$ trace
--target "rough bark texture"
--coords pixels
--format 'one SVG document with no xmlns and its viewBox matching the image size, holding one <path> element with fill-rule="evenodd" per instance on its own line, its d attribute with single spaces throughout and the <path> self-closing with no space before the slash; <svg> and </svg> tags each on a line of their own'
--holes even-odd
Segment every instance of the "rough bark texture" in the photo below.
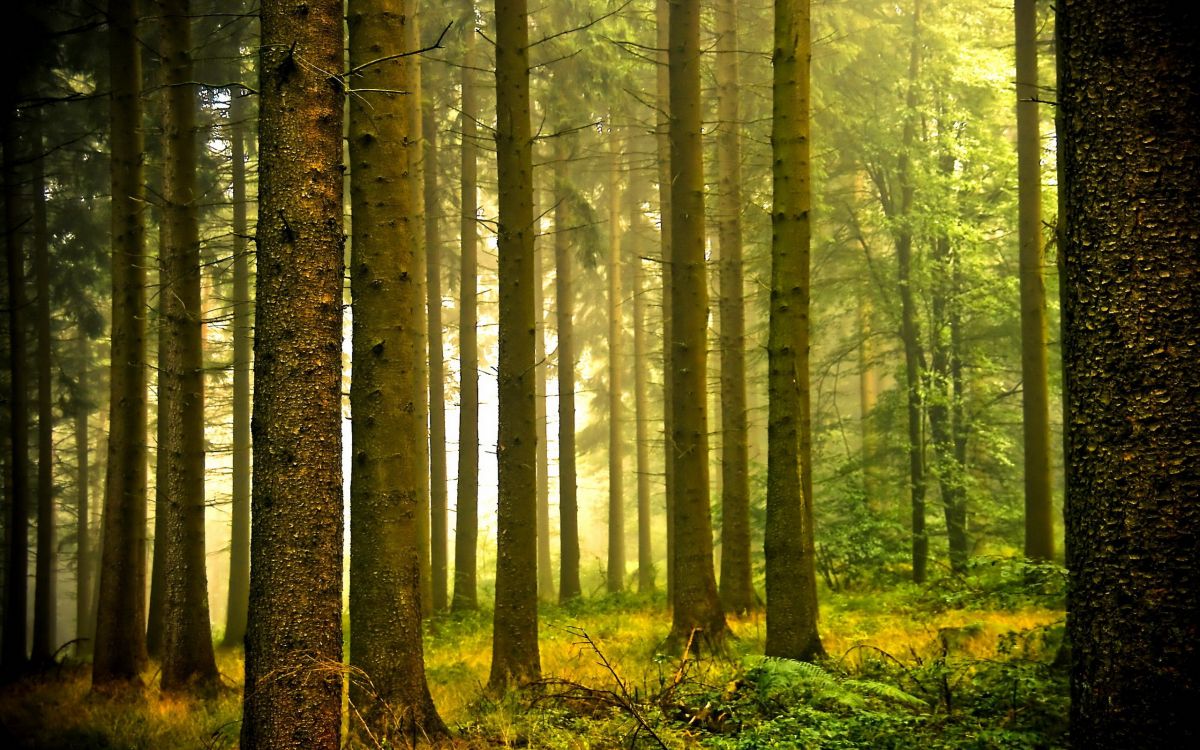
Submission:
<svg viewBox="0 0 1200 750">
<path fill-rule="evenodd" d="M 248 93 L 236 87 L 230 91 L 229 128 L 232 164 L 233 234 L 233 300 L 234 328 L 232 428 L 232 491 L 229 583 L 226 626 L 223 642 L 224 647 L 241 646 L 245 638 L 249 583 L 251 460 L 250 418 L 251 414 L 251 378 L 253 335 L 253 302 L 250 295 L 250 255 L 245 240 L 248 228 L 247 210 L 245 148 Z"/>
<path fill-rule="evenodd" d="M 718 595 L 713 565 L 712 523 L 709 502 L 706 365 L 708 297 L 704 257 L 705 242 L 700 89 L 699 0 L 678 0 L 670 5 L 669 83 L 671 107 L 669 129 L 671 157 L 671 316 L 673 324 L 671 361 L 672 411 L 671 459 L 674 465 L 672 493 L 675 545 L 672 591 L 673 616 L 671 640 L 682 645 L 698 630 L 696 641 L 710 648 L 721 648 L 728 630 Z"/>
<path fill-rule="evenodd" d="M 17 139 L 15 131 L 15 111 L 3 111 L 3 178 L 5 217 L 5 240 L 7 271 L 10 388 L 9 401 L 10 407 L 9 438 L 11 483 L 6 483 L 11 495 L 5 527 L 7 535 L 5 570 L 5 614 L 0 667 L 6 677 L 20 674 L 27 667 L 28 545 L 29 508 L 28 393 L 24 251 L 18 227 L 21 221 L 18 211 Z"/>
<path fill-rule="evenodd" d="M 351 81 L 353 89 L 364 89 L 350 97 L 349 129 L 352 230 L 350 276 L 353 305 L 353 371 L 350 392 L 352 422 L 350 606 L 352 676 L 350 698 L 367 732 L 376 742 L 415 743 L 419 737 L 443 737 L 447 732 L 433 705 L 425 679 L 421 624 L 420 538 L 428 459 L 428 441 L 408 437 L 423 435 L 427 425 L 425 363 L 427 355 L 423 212 L 420 178 L 421 144 L 417 107 L 409 105 L 418 73 L 416 57 L 401 57 L 374 64 L 370 63 L 403 52 L 412 36 L 413 2 L 406 0 L 393 10 L 378 0 L 353 0 L 348 4 L 349 66 L 360 70 Z"/>
<path fill-rule="evenodd" d="M 499 692 L 511 683 L 523 683 L 540 677 L 537 622 L 535 426 L 534 387 L 534 336 L 535 330 L 533 254 L 534 228 L 532 208 L 532 137 L 530 116 L 527 9 L 525 0 L 496 0 L 496 80 L 497 114 L 496 140 L 499 189 L 499 218 L 498 235 L 500 311 L 498 384 L 499 410 L 497 455 L 498 473 L 497 562 L 492 663 L 488 688 Z"/>
<path fill-rule="evenodd" d="M 656 0 L 655 10 L 657 58 L 656 81 L 656 157 L 658 176 L 658 201 L 660 221 L 662 320 L 663 347 L 662 352 L 664 377 L 662 393 L 663 417 L 664 506 L 666 519 L 666 586 L 667 602 L 673 602 L 675 533 L 674 494 L 673 401 L 672 360 L 673 327 L 671 298 L 672 288 L 672 168 L 671 163 L 669 86 L 670 12 L 670 0 Z"/>
<path fill-rule="evenodd" d="M 139 670 L 145 662 L 146 504 L 147 464 L 146 429 L 145 278 L 141 114 L 141 67 L 139 43 L 134 32 L 138 11 L 136 0 L 109 0 L 111 111 L 112 274 L 113 278 L 109 432 L 93 678 L 94 689 L 140 682 Z"/>
<path fill-rule="evenodd" d="M 1046 562 L 1054 557 L 1054 533 L 1050 439 L 1047 349 L 1046 295 L 1042 268 L 1045 262 L 1042 241 L 1039 113 L 1038 97 L 1037 0 L 1015 0 L 1017 123 L 1019 268 L 1022 345 L 1021 353 L 1024 442 L 1025 522 L 1025 557 Z"/>
<path fill-rule="evenodd" d="M 37 554 L 35 575 L 34 622 L 31 660 L 36 665 L 52 664 L 57 645 L 56 621 L 57 563 L 57 524 L 54 494 L 53 406 L 52 393 L 49 244 L 47 230 L 45 180 L 40 116 L 32 117 L 31 148 L 33 242 L 36 297 L 35 313 L 38 427 L 37 434 L 38 457 L 37 506 Z"/>
<path fill-rule="evenodd" d="M 265 0 L 262 5 L 262 44 L 259 60 L 261 103 L 259 123 L 260 162 L 255 361 L 256 394 L 252 419 L 254 475 L 252 498 L 251 571 L 241 748 L 334 749 L 340 747 L 342 634 L 342 474 L 341 470 L 342 230 L 342 86 L 323 72 L 343 69 L 343 16 L 341 0 Z"/>
<path fill-rule="evenodd" d="M 775 0 L 772 135 L 773 152 L 772 271 L 768 351 L 769 373 L 767 511 L 765 540 L 767 604 L 765 653 L 770 655 L 809 661 L 824 654 L 817 630 L 817 600 L 814 561 L 809 366 L 809 338 L 811 203 L 809 147 L 810 14 L 808 0 Z"/>
<path fill-rule="evenodd" d="M 608 219 L 607 298 L 608 328 L 607 337 L 608 359 L 608 494 L 606 588 L 609 594 L 624 591 L 625 551 L 624 495 L 623 488 L 623 463 L 624 451 L 622 429 L 622 337 L 623 327 L 622 312 L 620 203 L 621 193 L 620 149 L 610 116 L 608 132 L 609 146 L 609 175 L 607 194 L 609 204 Z"/>
<path fill-rule="evenodd" d="M 1066 554 L 1069 571 L 1068 636 L 1071 643 L 1071 741 L 1076 748 L 1191 747 L 1200 740 L 1195 711 L 1200 700 L 1200 423 L 1198 386 L 1200 311 L 1200 220 L 1195 208 L 1200 199 L 1200 15 L 1194 5 L 1154 1 L 1128 4 L 1059 0 L 1056 19 L 1059 58 L 1058 121 L 1061 216 L 1065 218 L 1061 260 L 1066 394 Z"/>
<path fill-rule="evenodd" d="M 438 183 L 438 160 L 437 119 L 433 96 L 427 96 L 422 106 L 424 152 L 422 166 L 425 213 L 427 329 L 429 372 L 430 541 L 432 606 L 435 613 L 448 609 L 447 484 L 444 359 L 442 329 L 441 252 L 441 205 Z M 423 65 L 422 69 L 423 85 L 431 75 Z M 431 91 L 435 87 L 424 85 L 424 91 Z"/>
<path fill-rule="evenodd" d="M 555 239 L 557 358 L 559 425 L 559 494 L 560 530 L 560 571 L 559 598 L 562 603 L 581 596 L 575 440 L 575 365 L 573 323 L 573 299 L 572 267 L 567 190 L 569 152 L 562 138 L 556 140 L 554 179 L 556 202 L 554 215 Z"/>
<path fill-rule="evenodd" d="M 200 245 L 196 201 L 196 94 L 191 56 L 190 9 L 188 0 L 160 0 L 162 63 L 165 71 L 164 144 L 164 223 L 166 260 L 159 265 L 167 275 L 159 280 L 163 314 L 160 323 L 167 332 L 159 377 L 159 422 L 166 425 L 166 443 L 159 446 L 158 461 L 165 464 L 166 501 L 158 510 L 164 513 L 166 538 L 156 538 L 156 545 L 165 544 L 165 579 L 162 662 L 162 687 L 164 691 L 215 687 L 218 678 L 212 644 L 205 564 L 205 458 Z"/>
<path fill-rule="evenodd" d="M 720 309 L 721 497 L 722 510 L 720 592 L 725 611 L 741 616 L 756 606 L 752 580 L 749 501 L 748 433 L 745 370 L 745 323 L 742 260 L 740 137 L 741 127 L 738 99 L 738 55 L 737 12 L 735 0 L 721 0 L 717 9 L 717 60 L 716 69 L 718 104 L 718 222 Z"/>
<path fill-rule="evenodd" d="M 475 35 L 475 0 L 466 0 L 463 11 L 463 66 L 461 70 L 461 191 L 459 337 L 460 371 L 459 447 L 457 479 L 454 588 L 451 606 L 454 611 L 477 609 L 478 466 L 479 439 L 478 412 L 477 275 L 478 230 L 477 225 L 477 116 Z"/>
</svg>

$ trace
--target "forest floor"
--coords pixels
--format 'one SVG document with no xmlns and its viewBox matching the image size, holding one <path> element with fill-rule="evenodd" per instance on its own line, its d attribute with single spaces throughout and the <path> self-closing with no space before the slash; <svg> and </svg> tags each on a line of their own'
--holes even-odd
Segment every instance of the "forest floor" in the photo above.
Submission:
<svg viewBox="0 0 1200 750">
<path fill-rule="evenodd" d="M 484 694 L 492 644 L 489 612 L 434 620 L 426 635 L 427 674 L 433 696 L 459 747 L 598 748 L 1050 748 L 1066 746 L 1067 679 L 1057 664 L 1063 617 L 1057 594 L 1042 596 L 1025 580 L 1005 574 L 853 594 L 823 592 L 821 634 L 829 658 L 818 665 L 761 658 L 766 626 L 761 613 L 730 622 L 735 636 L 724 655 L 682 660 L 657 653 L 670 624 L 661 597 L 610 596 L 564 607 L 545 605 L 540 617 L 543 683 L 497 701 Z M 38 679 L 0 688 L 0 746 L 7 748 L 234 748 L 240 725 L 241 652 L 221 652 L 220 667 L 230 688 L 211 699 L 167 697 L 157 691 L 157 674 L 146 674 L 147 690 L 138 698 L 113 699 L 90 695 L 87 666 L 69 663 Z"/>
</svg>

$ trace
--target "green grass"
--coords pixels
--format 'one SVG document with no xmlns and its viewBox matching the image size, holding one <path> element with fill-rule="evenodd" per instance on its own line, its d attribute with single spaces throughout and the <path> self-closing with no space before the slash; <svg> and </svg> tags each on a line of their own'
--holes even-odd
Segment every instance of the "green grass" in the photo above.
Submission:
<svg viewBox="0 0 1200 750">
<path fill-rule="evenodd" d="M 766 622 L 759 615 L 730 623 L 736 636 L 725 655 L 686 662 L 658 652 L 669 625 L 662 602 L 629 596 L 592 600 L 567 607 L 545 606 L 541 613 L 541 655 L 546 684 L 495 700 L 484 693 L 492 644 L 488 612 L 435 619 L 426 634 L 427 672 L 433 697 L 461 747 L 601 748 L 635 747 L 704 748 L 1034 748 L 1066 746 L 1067 689 L 1065 676 L 1053 667 L 1063 615 L 1053 596 L 1014 596 L 1009 581 L 984 571 L 967 582 L 823 596 L 821 632 L 829 658 L 817 666 L 761 658 Z M 87 666 L 77 664 L 0 690 L 0 746 L 20 748 L 233 748 L 239 729 L 241 659 L 224 652 L 219 663 L 230 689 L 209 700 L 180 699 L 158 693 L 155 673 L 146 674 L 147 690 L 138 698 L 113 699 L 89 694 Z"/>
</svg>

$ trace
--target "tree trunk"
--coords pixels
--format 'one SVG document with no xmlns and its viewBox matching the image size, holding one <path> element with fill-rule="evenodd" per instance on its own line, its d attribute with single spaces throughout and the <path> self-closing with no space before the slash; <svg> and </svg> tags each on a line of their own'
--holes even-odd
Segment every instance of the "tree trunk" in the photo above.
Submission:
<svg viewBox="0 0 1200 750">
<path fill-rule="evenodd" d="M 765 543 L 767 601 L 765 654 L 809 661 L 825 654 L 817 630 L 818 609 L 814 563 L 809 365 L 809 342 L 811 210 L 809 96 L 811 41 L 810 7 L 808 0 L 776 0 L 774 30 L 772 140 L 773 147 L 772 272 L 768 351 L 769 371 L 767 514 Z"/>
<path fill-rule="evenodd" d="M 671 640 L 682 645 L 698 630 L 697 644 L 720 650 L 728 630 L 717 591 L 713 565 L 712 527 L 709 497 L 707 396 L 706 391 L 706 324 L 708 301 L 704 253 L 705 244 L 700 91 L 699 0 L 681 0 L 670 5 L 669 29 L 670 35 L 669 56 L 671 183 L 671 317 L 673 326 L 671 360 L 672 416 L 673 506 L 675 543 Z"/>
<path fill-rule="evenodd" d="M 500 311 L 498 381 L 499 410 L 497 456 L 498 471 L 497 558 L 492 664 L 488 685 L 492 691 L 501 691 L 512 682 L 523 683 L 540 678 L 537 624 L 536 526 L 536 443 L 534 393 L 534 280 L 533 266 L 534 228 L 532 208 L 532 143 L 528 71 L 528 26 L 526 0 L 496 0 L 496 70 L 497 122 L 496 137 L 499 195 L 498 255 Z"/>
<path fill-rule="evenodd" d="M 629 289 L 632 302 L 633 348 L 632 367 L 634 382 L 638 549 L 638 593 L 645 594 L 653 592 L 656 587 L 651 526 L 652 522 L 651 505 L 648 384 L 648 372 L 649 363 L 645 329 L 646 321 L 642 264 L 642 234 L 644 218 L 641 208 L 641 185 L 632 175 L 625 192 L 629 223 L 624 261 L 628 266 Z"/>
<path fill-rule="evenodd" d="M 109 0 L 111 94 L 112 268 L 113 284 L 109 430 L 100 575 L 92 679 L 95 690 L 126 683 L 140 684 L 140 670 L 145 662 L 146 502 L 147 461 L 146 430 L 145 278 L 142 158 L 143 146 L 140 97 L 141 81 L 140 43 L 136 36 L 137 0 Z"/>
<path fill-rule="evenodd" d="M 441 246 L 441 204 L 438 182 L 438 160 L 437 121 L 434 96 L 430 95 L 423 100 L 422 131 L 425 146 L 422 166 L 425 213 L 427 324 L 429 374 L 430 485 L 431 575 L 433 612 L 443 612 L 448 608 L 447 499 L 446 431 L 443 340 L 442 335 Z M 433 91 L 435 87 L 423 85 L 432 77 L 432 69 L 422 66 L 423 91 Z"/>
<path fill-rule="evenodd" d="M 351 662 L 350 700 L 373 741 L 405 744 L 447 734 L 425 682 L 421 624 L 421 532 L 429 445 L 424 439 L 396 441 L 398 435 L 423 436 L 427 423 L 424 365 L 427 357 L 423 211 L 420 178 L 419 101 L 413 101 L 418 59 L 406 55 L 372 65 L 372 61 L 402 53 L 413 42 L 414 2 L 407 0 L 392 12 L 378 0 L 352 0 L 348 5 L 349 59 L 358 92 L 350 98 L 349 131 L 352 225 L 350 282 L 353 302 L 353 375 L 350 388 L 352 439 L 350 587 Z"/>
<path fill-rule="evenodd" d="M 861 455 L 864 500 L 868 508 L 875 513 L 881 512 L 880 483 L 880 452 L 878 431 L 873 414 L 878 398 L 879 386 L 872 326 L 873 304 L 865 285 L 858 292 L 857 316 L 858 336 Z"/>
<path fill-rule="evenodd" d="M 1078 748 L 1190 747 L 1200 742 L 1195 710 L 1200 703 L 1200 591 L 1200 433 L 1196 373 L 1200 371 L 1200 299 L 1197 294 L 1200 224 L 1200 121 L 1195 114 L 1200 85 L 1200 16 L 1194 6 L 1162 1 L 1125 4 L 1062 0 L 1057 4 L 1060 215 L 1064 218 L 1061 263 L 1066 416 L 1066 548 L 1069 573 L 1067 634 L 1071 644 L 1071 742 Z"/>
<path fill-rule="evenodd" d="M 75 653 L 77 657 L 83 657 L 91 654 L 93 649 L 94 621 L 92 606 L 93 572 L 90 515 L 92 511 L 89 494 L 91 477 L 89 434 L 90 394 L 91 341 L 81 326 L 78 326 L 76 347 L 79 366 L 76 386 L 77 398 L 74 404 L 74 438 L 76 454 L 76 631 Z"/>
<path fill-rule="evenodd" d="M 477 115 L 475 35 L 475 0 L 466 0 L 464 9 L 460 131 L 461 135 L 461 263 L 459 336 L 460 368 L 459 450 L 457 480 L 454 589 L 451 608 L 456 611 L 477 609 L 478 465 L 479 439 L 478 413 L 477 274 L 478 231 L 477 226 Z"/>
<path fill-rule="evenodd" d="M 550 602 L 556 599 L 550 549 L 549 498 L 548 494 L 549 474 L 547 439 L 547 411 L 544 291 L 544 278 L 541 247 L 538 241 L 539 219 L 534 226 L 534 302 L 536 333 L 534 344 L 535 382 L 536 468 L 537 541 L 538 590 L 540 600 Z M 539 215 L 535 207 L 532 212 L 535 217 Z"/>
<path fill-rule="evenodd" d="M 34 266 L 37 299 L 35 310 L 38 423 L 37 554 L 35 578 L 34 625 L 31 659 L 36 666 L 52 664 L 57 648 L 56 618 L 57 564 L 57 524 L 54 494 L 53 405 L 51 372 L 52 346 L 51 333 L 49 247 L 47 228 L 42 128 L 39 117 L 34 116 L 31 138 L 33 184 L 32 191 Z"/>
<path fill-rule="evenodd" d="M 263 0 L 261 13 L 259 153 L 260 167 L 255 362 L 251 569 L 241 748 L 333 749 L 340 748 L 342 635 L 342 449 L 341 385 L 343 242 L 342 116 L 343 90 L 327 74 L 343 68 L 343 13 L 341 0 L 306 0 L 300 13 L 294 0 Z"/>
<path fill-rule="evenodd" d="M 251 462 L 251 378 L 253 335 L 253 303 L 250 293 L 250 255 L 245 242 L 248 231 L 245 150 L 248 93 L 235 86 L 230 90 L 229 131 L 232 158 L 234 339 L 233 370 L 232 503 L 231 514 L 230 567 L 226 626 L 223 642 L 224 647 L 242 646 L 245 637 L 249 583 Z"/>
<path fill-rule="evenodd" d="M 554 175 L 556 203 L 554 215 L 556 292 L 557 364 L 559 407 L 559 462 L 560 570 L 559 600 L 564 603 L 581 596 L 575 441 L 575 359 L 574 355 L 572 266 L 567 191 L 568 150 L 562 138 L 556 140 Z"/>
<path fill-rule="evenodd" d="M 738 99 L 738 55 L 737 12 L 735 0 L 721 0 L 717 9 L 717 52 L 716 63 L 719 133 L 717 137 L 718 168 L 718 233 L 720 257 L 720 390 L 722 441 L 721 467 L 722 511 L 720 592 L 725 611 L 742 616 L 756 606 L 752 580 L 749 505 L 748 434 L 745 371 L 745 334 L 742 261 L 740 119 Z"/>
<path fill-rule="evenodd" d="M 22 222 L 18 212 L 17 136 L 15 130 L 15 109 L 3 112 L 3 176 L 8 297 L 10 396 L 11 501 L 6 525 L 7 541 L 5 571 L 6 575 L 3 640 L 0 652 L 0 669 L 6 677 L 20 675 L 28 665 L 27 648 L 29 485 L 28 425 L 28 360 L 25 321 L 25 261 L 19 226 Z"/>
<path fill-rule="evenodd" d="M 622 314 L 620 204 L 621 198 L 620 149 L 610 113 L 607 136 L 609 141 L 609 177 L 607 196 L 609 204 L 607 277 L 608 327 L 607 343 L 608 351 L 608 532 L 606 588 L 609 594 L 624 591 L 625 545 L 623 480 L 622 392 L 621 371 L 622 365 L 621 339 L 623 327 Z"/>
<path fill-rule="evenodd" d="M 1033 560 L 1048 561 L 1054 558 L 1054 545 L 1047 350 L 1046 296 L 1042 269 L 1045 262 L 1042 243 L 1039 115 L 1038 111 L 1037 26 L 1037 0 L 1015 0 L 1017 118 L 1019 266 L 1022 344 L 1021 354 L 1024 444 L 1025 500 L 1025 556 Z"/>
<path fill-rule="evenodd" d="M 672 174 L 670 132 L 671 110 L 669 103 L 670 0 L 656 0 L 656 45 L 657 49 L 656 86 L 656 147 L 660 225 L 661 259 L 663 357 L 663 432 L 664 491 L 666 524 L 666 594 L 669 605 L 674 602 L 675 547 L 674 482 L 675 462 L 673 414 L 672 349 L 674 342 L 671 299 L 672 287 Z"/>
</svg>

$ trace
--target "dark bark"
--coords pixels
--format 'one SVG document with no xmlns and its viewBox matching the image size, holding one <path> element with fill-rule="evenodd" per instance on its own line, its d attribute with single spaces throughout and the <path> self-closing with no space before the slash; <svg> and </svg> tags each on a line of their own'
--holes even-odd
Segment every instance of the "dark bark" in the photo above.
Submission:
<svg viewBox="0 0 1200 750">
<path fill-rule="evenodd" d="M 721 649 L 728 631 L 715 583 L 709 490 L 706 367 L 708 297 L 704 257 L 704 183 L 702 159 L 700 83 L 699 0 L 680 0 L 669 7 L 669 83 L 671 107 L 669 128 L 671 159 L 671 317 L 672 321 L 670 381 L 671 385 L 673 485 L 671 489 L 675 552 L 673 556 L 671 640 L 682 647 L 697 630 L 696 642 L 708 649 Z"/>
<path fill-rule="evenodd" d="M 1060 214 L 1063 218 L 1061 265 L 1066 415 L 1066 558 L 1069 571 L 1067 635 L 1071 645 L 1071 742 L 1078 748 L 1191 747 L 1200 741 L 1195 711 L 1200 702 L 1200 503 L 1200 394 L 1195 373 L 1200 372 L 1198 273 L 1200 269 L 1200 117 L 1200 15 L 1194 5 L 1156 0 L 1130 4 L 1063 0 L 1057 3 Z"/>
<path fill-rule="evenodd" d="M 664 377 L 662 398 L 663 408 L 664 504 L 666 520 L 666 593 L 668 602 L 674 602 L 675 544 L 674 484 L 673 405 L 672 359 L 673 326 L 671 297 L 672 289 L 672 170 L 670 152 L 669 59 L 669 18 L 670 0 L 657 0 L 655 5 L 657 61 L 656 76 L 656 153 L 660 223 L 662 319 L 663 347 L 662 352 Z"/>
<path fill-rule="evenodd" d="M 559 404 L 559 492 L 560 528 L 560 571 L 559 600 L 564 603 L 581 596 L 575 440 L 575 365 L 573 323 L 573 294 L 571 248 L 569 232 L 569 207 L 566 198 L 567 188 L 568 152 L 564 139 L 557 139 L 556 144 L 554 176 L 556 203 L 554 215 L 555 237 L 557 356 L 557 369 Z"/>
<path fill-rule="evenodd" d="M 93 558 L 90 493 L 91 473 L 89 436 L 90 395 L 91 340 L 80 326 L 76 343 L 79 370 L 76 383 L 77 398 L 74 404 L 74 438 L 76 457 L 76 518 L 75 529 L 77 542 L 76 555 L 76 636 L 75 653 L 80 657 L 91 654 L 94 631 L 94 618 L 92 606 L 93 574 Z"/>
<path fill-rule="evenodd" d="M 109 431 L 93 677 L 93 687 L 99 689 L 140 682 L 140 670 L 146 660 L 145 637 L 147 417 L 146 397 L 144 208 L 142 171 L 141 74 L 140 46 L 136 36 L 137 0 L 109 0 L 111 106 L 112 238 L 112 271 L 113 283 Z"/>
<path fill-rule="evenodd" d="M 261 15 L 259 151 L 260 173 L 254 384 L 251 573 L 241 748 L 329 749 L 340 748 L 342 649 L 342 565 L 341 378 L 343 245 L 342 115 L 344 99 L 340 83 L 323 72 L 343 69 L 343 12 L 340 0 L 263 0 Z"/>
</svg>

